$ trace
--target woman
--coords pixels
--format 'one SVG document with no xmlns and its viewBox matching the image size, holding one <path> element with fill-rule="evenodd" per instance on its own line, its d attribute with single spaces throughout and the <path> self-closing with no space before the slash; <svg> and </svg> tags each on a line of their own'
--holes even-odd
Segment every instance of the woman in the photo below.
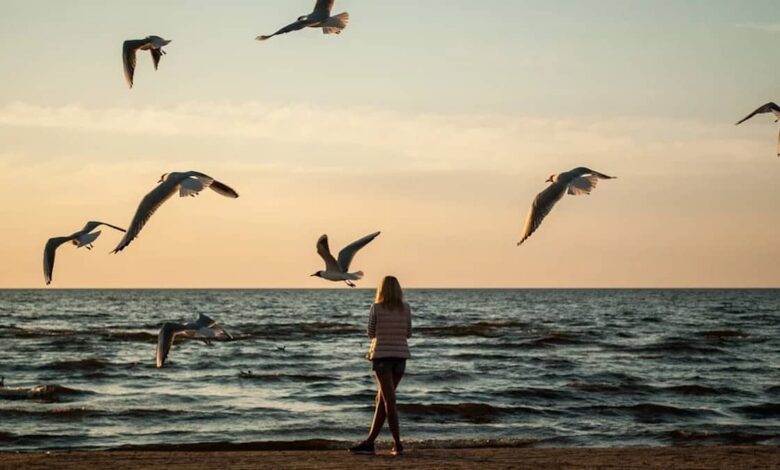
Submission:
<svg viewBox="0 0 780 470">
<path fill-rule="evenodd" d="M 372 367 L 378 387 L 374 417 L 368 437 L 363 441 L 349 449 L 351 453 L 360 454 L 375 454 L 375 441 L 386 419 L 394 441 L 392 455 L 399 455 L 403 453 L 403 447 L 400 440 L 398 416 L 396 406 L 396 389 L 405 371 L 405 362 L 410 356 L 407 340 L 411 335 L 411 311 L 409 305 L 403 301 L 402 289 L 397 279 L 392 276 L 386 276 L 376 294 L 375 302 L 371 307 L 369 313 L 368 335 L 372 340 L 367 357 L 373 363 Z"/>
</svg>

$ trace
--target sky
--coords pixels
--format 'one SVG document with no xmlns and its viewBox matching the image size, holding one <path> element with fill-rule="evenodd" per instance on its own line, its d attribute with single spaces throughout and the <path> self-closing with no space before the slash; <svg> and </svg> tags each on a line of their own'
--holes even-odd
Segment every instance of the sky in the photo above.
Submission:
<svg viewBox="0 0 780 470">
<path fill-rule="evenodd" d="M 395 274 L 406 287 L 780 287 L 780 160 L 775 156 L 778 127 L 767 114 L 736 127 L 734 123 L 761 104 L 780 99 L 779 61 L 780 12 L 775 1 L 702 1 L 337 0 L 333 12 L 349 11 L 351 23 L 338 37 L 310 29 L 258 42 L 253 37 L 271 32 L 311 10 L 313 0 L 194 1 L 0 0 L 0 212 L 5 228 L 0 234 L 0 288 L 43 287 L 42 252 L 47 238 L 75 233 L 90 219 L 128 226 L 139 201 L 166 171 L 202 171 L 235 188 L 242 196 L 232 201 L 208 190 L 196 198 L 169 199 L 125 252 L 109 254 L 122 235 L 105 228 L 91 252 L 65 244 L 58 250 L 52 288 L 343 287 L 308 275 L 323 268 L 314 244 L 326 232 L 333 251 L 377 229 L 383 233 L 355 257 L 352 268 L 367 273 L 360 286 L 374 288 L 385 274 Z M 565 196 L 526 244 L 515 247 L 531 202 L 550 175 L 583 165 L 619 178 L 602 182 L 590 196 Z M 121 42 L 152 34 L 173 40 L 155 73 L 149 54 L 139 54 L 133 90 L 123 82 Z"/>
</svg>

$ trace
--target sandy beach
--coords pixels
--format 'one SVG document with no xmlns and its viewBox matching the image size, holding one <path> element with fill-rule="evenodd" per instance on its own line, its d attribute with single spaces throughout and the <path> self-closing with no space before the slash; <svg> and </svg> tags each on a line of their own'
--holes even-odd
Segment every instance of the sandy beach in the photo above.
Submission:
<svg viewBox="0 0 780 470">
<path fill-rule="evenodd" d="M 387 448 L 379 449 L 377 456 L 354 456 L 345 451 L 225 451 L 186 452 L 182 451 L 91 451 L 36 453 L 0 453 L 0 469 L 64 469 L 111 468 L 115 470 L 148 468 L 185 469 L 226 469 L 291 468 L 304 469 L 339 468 L 345 469 L 384 468 L 427 469 L 443 468 L 454 469 L 494 468 L 594 469 L 780 469 L 780 446 L 722 446 L 717 447 L 604 448 L 551 448 L 547 449 L 523 448 L 436 449 L 409 450 L 403 457 L 392 457 Z"/>
</svg>

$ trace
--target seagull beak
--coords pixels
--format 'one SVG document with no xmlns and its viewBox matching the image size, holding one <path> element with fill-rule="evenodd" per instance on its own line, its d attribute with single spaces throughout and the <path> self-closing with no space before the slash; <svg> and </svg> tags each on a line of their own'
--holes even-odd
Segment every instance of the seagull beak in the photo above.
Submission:
<svg viewBox="0 0 780 470">
<path fill-rule="evenodd" d="M 318 273 L 316 272 L 312 274 L 311 273 L 310 277 L 313 277 L 318 275 Z"/>
</svg>

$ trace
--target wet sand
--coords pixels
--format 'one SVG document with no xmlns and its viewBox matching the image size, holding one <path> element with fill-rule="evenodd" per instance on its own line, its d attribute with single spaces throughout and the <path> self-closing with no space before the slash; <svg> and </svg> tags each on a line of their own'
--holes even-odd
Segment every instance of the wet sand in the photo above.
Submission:
<svg viewBox="0 0 780 470">
<path fill-rule="evenodd" d="M 480 469 L 485 468 L 514 469 L 695 469 L 780 469 L 780 446 L 720 446 L 714 447 L 598 448 L 577 448 L 555 449 L 521 448 L 441 449 L 409 449 L 403 457 L 392 457 L 387 449 L 379 449 L 377 456 L 354 456 L 343 450 L 311 451 L 207 451 L 195 452 L 173 451 L 86 451 L 38 453 L 0 453 L 0 469 L 52 469 L 79 470 L 95 468 L 108 468 L 115 470 L 148 468 L 181 469 L 242 469 L 277 468 L 311 469 L 334 468 L 362 470 L 387 468 L 422 469 Z"/>
</svg>

